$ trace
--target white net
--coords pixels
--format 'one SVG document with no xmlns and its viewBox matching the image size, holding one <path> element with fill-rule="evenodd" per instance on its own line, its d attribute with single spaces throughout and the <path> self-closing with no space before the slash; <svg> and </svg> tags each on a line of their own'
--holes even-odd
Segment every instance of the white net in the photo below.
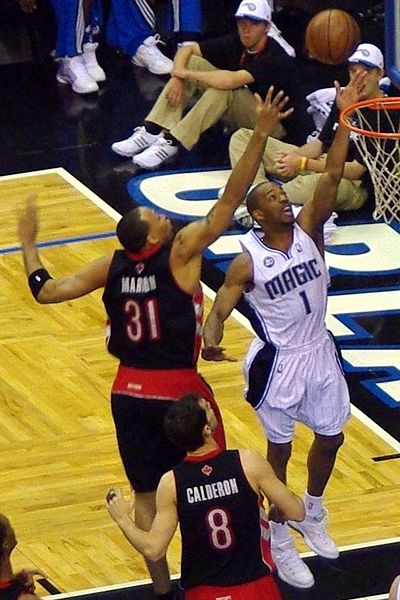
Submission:
<svg viewBox="0 0 400 600">
<path fill-rule="evenodd" d="M 381 105 L 377 108 L 360 107 L 356 109 L 352 119 L 356 118 L 358 128 L 376 134 L 371 137 L 357 131 L 356 135 L 351 134 L 365 165 L 368 169 L 373 184 L 375 195 L 375 209 L 373 215 L 374 220 L 383 219 L 387 224 L 395 220 L 400 223 L 400 97 L 399 104 L 385 107 Z M 380 137 L 380 133 L 399 134 L 399 137 L 388 138 Z"/>
</svg>

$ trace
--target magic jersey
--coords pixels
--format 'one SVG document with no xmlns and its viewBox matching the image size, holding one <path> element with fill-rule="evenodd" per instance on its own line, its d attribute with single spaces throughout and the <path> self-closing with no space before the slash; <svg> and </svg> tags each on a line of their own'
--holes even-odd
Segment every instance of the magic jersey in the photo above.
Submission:
<svg viewBox="0 0 400 600">
<path fill-rule="evenodd" d="M 261 527 L 260 499 L 247 480 L 242 467 L 238 450 L 221 451 L 219 449 L 206 455 L 187 457 L 173 470 L 176 482 L 178 514 L 182 538 L 182 552 L 181 585 L 186 590 L 200 585 L 213 586 L 233 586 L 253 581 L 270 573 L 270 568 L 263 559 L 263 546 L 269 533 L 268 522 L 264 523 L 265 529 Z"/>
<path fill-rule="evenodd" d="M 253 229 L 241 238 L 242 249 L 250 255 L 253 266 L 253 281 L 250 288 L 245 292 L 244 296 L 250 308 L 249 317 L 254 330 L 260 339 L 278 348 L 288 348 L 305 344 L 316 338 L 326 329 L 325 322 L 327 295 L 329 276 L 325 263 L 315 243 L 295 221 L 293 228 L 293 240 L 288 252 L 266 246 L 262 240 L 263 232 L 258 229 Z"/>
<path fill-rule="evenodd" d="M 115 252 L 109 271 L 108 280 L 103 293 L 103 301 L 108 315 L 109 335 L 107 349 L 120 360 L 122 365 L 142 369 L 195 369 L 201 344 L 203 309 L 203 296 L 200 286 L 197 293 L 193 295 L 184 292 L 177 284 L 170 269 L 169 262 L 171 244 L 156 246 L 138 253 L 132 253 L 122 250 Z"/>
</svg>

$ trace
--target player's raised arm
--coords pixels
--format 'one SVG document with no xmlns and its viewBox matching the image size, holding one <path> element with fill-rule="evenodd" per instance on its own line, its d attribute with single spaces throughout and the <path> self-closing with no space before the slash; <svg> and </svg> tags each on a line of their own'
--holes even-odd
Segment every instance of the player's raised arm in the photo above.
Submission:
<svg viewBox="0 0 400 600">
<path fill-rule="evenodd" d="M 343 175 L 344 165 L 346 161 L 348 153 L 349 133 L 348 129 L 339 124 L 332 144 L 328 152 L 324 172 L 320 177 L 317 186 L 315 190 L 313 199 L 305 204 L 297 220 L 302 228 L 311 236 L 315 237 L 318 230 L 323 224 L 328 219 L 335 207 L 338 187 Z M 339 83 L 335 80 L 336 94 L 336 103 L 340 111 L 359 100 L 365 84 L 365 72 L 358 72 L 350 81 L 346 87 L 342 90 Z"/>
<path fill-rule="evenodd" d="M 145 531 L 136 525 L 132 516 L 133 503 L 125 499 L 120 488 L 114 488 L 109 491 L 106 498 L 107 508 L 110 514 L 132 546 L 148 560 L 156 561 L 165 556 L 170 542 L 178 525 L 178 518 L 177 514 L 175 480 L 171 470 L 163 475 L 157 488 L 156 505 L 156 513 L 150 531 Z"/>
<path fill-rule="evenodd" d="M 264 102 L 257 98 L 258 110 L 257 123 L 252 136 L 244 153 L 232 172 L 222 196 L 215 204 L 205 219 L 194 222 L 183 228 L 176 236 L 173 248 L 173 254 L 182 262 L 189 262 L 191 258 L 201 255 L 207 246 L 217 239 L 230 224 L 234 212 L 244 198 L 253 180 L 262 159 L 263 153 L 267 139 L 279 122 L 291 114 L 294 109 L 286 109 L 288 99 L 281 90 L 274 97 L 274 91 L 271 85 Z"/>
<path fill-rule="evenodd" d="M 236 257 L 232 262 L 228 269 L 224 283 L 219 289 L 210 312 L 205 323 L 203 334 L 204 346 L 202 352 L 202 356 L 205 360 L 214 361 L 221 361 L 226 360 L 230 361 L 237 360 L 225 353 L 225 349 L 219 345 L 223 337 L 224 327 L 224 322 L 228 317 L 239 300 L 244 290 L 246 285 L 252 278 L 252 265 L 250 257 L 244 253 Z"/>
<path fill-rule="evenodd" d="M 55 303 L 80 297 L 105 285 L 112 256 L 106 256 L 95 260 L 86 265 L 78 272 L 70 276 L 54 279 L 41 262 L 37 245 L 37 237 L 39 225 L 37 207 L 33 196 L 28 196 L 24 207 L 18 210 L 18 231 L 23 253 L 25 271 L 32 294 L 39 303 Z"/>
</svg>

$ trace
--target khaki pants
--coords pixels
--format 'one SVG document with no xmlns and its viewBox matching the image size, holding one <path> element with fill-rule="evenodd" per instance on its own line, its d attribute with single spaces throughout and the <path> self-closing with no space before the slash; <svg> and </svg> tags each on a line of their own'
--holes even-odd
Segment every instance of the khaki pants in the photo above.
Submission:
<svg viewBox="0 0 400 600">
<path fill-rule="evenodd" d="M 233 130 L 242 127 L 253 129 L 256 123 L 255 98 L 248 88 L 242 88 L 231 90 L 221 90 L 210 87 L 200 82 L 187 80 L 185 83 L 184 100 L 179 106 L 171 106 L 168 102 L 166 95 L 168 90 L 168 83 L 163 89 L 155 104 L 145 119 L 154 123 L 169 131 L 187 150 L 191 150 L 198 141 L 202 133 L 223 118 Z M 188 65 L 188 69 L 206 71 L 217 70 L 213 65 L 201 57 L 191 56 Z M 192 108 L 183 116 L 183 112 L 190 99 L 195 95 L 200 93 L 201 95 Z M 284 131 L 282 127 L 276 133 L 281 136 Z"/>
<path fill-rule="evenodd" d="M 290 201 L 295 204 L 303 204 L 312 198 L 321 173 L 309 172 L 302 173 L 287 181 L 282 186 Z M 336 204 L 335 208 L 339 210 L 350 210 L 357 209 L 363 205 L 367 198 L 368 194 L 366 189 L 361 186 L 362 182 L 359 180 L 351 180 L 343 178 L 339 185 Z M 265 173 L 283 179 L 278 174 L 275 167 L 275 160 L 277 152 L 293 152 L 297 150 L 298 146 L 286 143 L 269 136 L 265 149 L 262 162 L 257 172 L 254 181 L 254 185 L 266 180 Z M 248 129 L 241 128 L 232 135 L 229 146 L 230 163 L 233 168 L 243 153 L 253 132 Z M 321 155 L 320 159 L 324 159 L 327 155 Z"/>
</svg>

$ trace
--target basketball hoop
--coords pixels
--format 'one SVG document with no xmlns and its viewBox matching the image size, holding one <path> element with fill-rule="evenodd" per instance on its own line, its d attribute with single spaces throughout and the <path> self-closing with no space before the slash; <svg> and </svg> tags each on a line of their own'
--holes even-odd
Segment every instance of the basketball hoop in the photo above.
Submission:
<svg viewBox="0 0 400 600">
<path fill-rule="evenodd" d="M 382 218 L 387 224 L 393 220 L 400 221 L 400 97 L 381 97 L 365 100 L 346 107 L 340 115 L 340 123 L 354 133 L 352 138 L 369 172 L 374 187 L 376 204 L 373 216 L 375 220 Z"/>
</svg>

